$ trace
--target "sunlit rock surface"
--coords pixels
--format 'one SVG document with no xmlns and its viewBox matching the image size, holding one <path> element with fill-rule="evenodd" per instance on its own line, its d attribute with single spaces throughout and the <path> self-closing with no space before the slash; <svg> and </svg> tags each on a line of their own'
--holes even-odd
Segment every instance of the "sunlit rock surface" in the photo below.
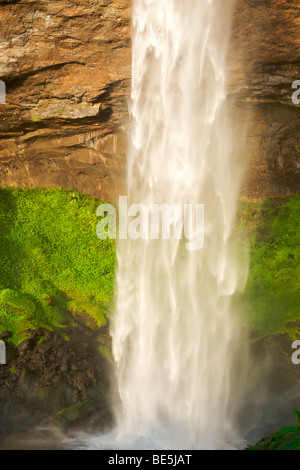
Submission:
<svg viewBox="0 0 300 470">
<path fill-rule="evenodd" d="M 113 200 L 125 192 L 126 152 L 126 130 L 128 126 L 128 100 L 130 92 L 131 58 L 130 30 L 131 0 L 76 0 L 68 1 L 1 0 L 0 5 L 0 77 L 7 85 L 7 104 L 0 105 L 0 180 L 2 185 L 51 186 L 73 187 L 81 192 Z M 237 0 L 234 15 L 232 41 L 229 57 L 230 75 L 228 89 L 237 126 L 241 126 L 240 135 L 247 124 L 247 138 L 241 137 L 241 157 L 250 165 L 242 195 L 250 200 L 271 195 L 284 195 L 298 190 L 300 170 L 299 108 L 292 103 L 292 83 L 300 77 L 300 9 L 297 0 Z"/>
</svg>

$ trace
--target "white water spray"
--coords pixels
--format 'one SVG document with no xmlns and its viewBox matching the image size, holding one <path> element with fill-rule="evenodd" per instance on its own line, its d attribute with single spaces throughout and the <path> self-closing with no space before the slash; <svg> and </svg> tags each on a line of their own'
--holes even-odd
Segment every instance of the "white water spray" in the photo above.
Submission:
<svg viewBox="0 0 300 470">
<path fill-rule="evenodd" d="M 117 411 L 117 431 L 120 442 L 130 440 L 141 446 L 174 449 L 213 449 L 232 437 L 232 409 L 229 404 L 234 392 L 231 379 L 236 350 L 234 338 L 235 326 L 230 299 L 237 289 L 238 275 L 230 248 L 230 238 L 233 226 L 241 178 L 241 170 L 234 155 L 232 125 L 228 117 L 226 102 L 226 54 L 231 25 L 232 0 L 133 0 L 133 55 L 131 109 L 132 123 L 130 147 L 128 158 L 128 191 L 129 203 L 156 204 L 205 204 L 205 241 L 202 251 L 186 251 L 182 240 L 125 240 L 118 243 L 117 304 L 112 327 L 113 349 L 117 372 L 117 383 L 120 401 Z"/>
</svg>

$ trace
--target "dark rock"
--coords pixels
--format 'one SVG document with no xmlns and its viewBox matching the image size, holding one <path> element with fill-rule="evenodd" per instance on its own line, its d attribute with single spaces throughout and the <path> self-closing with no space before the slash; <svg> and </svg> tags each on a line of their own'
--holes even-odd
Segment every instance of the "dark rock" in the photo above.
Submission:
<svg viewBox="0 0 300 470">
<path fill-rule="evenodd" d="M 0 338 L 5 341 L 6 340 L 7 340 L 11 337 L 11 333 L 8 331 L 4 331 L 0 334 Z"/>
<path fill-rule="evenodd" d="M 34 345 L 34 342 L 32 338 L 28 338 L 30 339 L 25 340 L 17 346 L 18 351 L 24 353 L 25 351 L 33 349 Z"/>
<path fill-rule="evenodd" d="M 109 363 L 98 351 L 97 331 L 92 335 L 91 331 L 78 325 L 66 331 L 70 339 L 66 341 L 57 333 L 41 329 L 31 333 L 31 338 L 24 341 L 15 349 L 8 345 L 8 349 L 12 351 L 8 363 L 0 367 L 0 423 L 6 433 L 28 429 L 42 422 L 49 423 L 51 416 L 55 415 L 65 408 L 69 408 L 79 403 L 92 398 L 97 410 L 102 408 L 110 388 L 109 374 L 111 369 Z M 47 339 L 42 343 L 38 343 L 41 336 Z"/>
<path fill-rule="evenodd" d="M 94 403 L 90 398 L 85 400 L 65 409 L 60 411 L 55 415 L 51 419 L 53 423 L 57 424 L 61 427 L 65 428 L 71 425 L 78 424 L 83 422 L 93 414 L 96 412 L 96 407 Z"/>
</svg>

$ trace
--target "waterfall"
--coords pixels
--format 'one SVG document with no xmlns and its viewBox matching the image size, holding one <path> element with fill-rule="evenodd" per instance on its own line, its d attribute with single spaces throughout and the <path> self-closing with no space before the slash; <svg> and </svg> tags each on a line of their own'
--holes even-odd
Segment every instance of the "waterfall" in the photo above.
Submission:
<svg viewBox="0 0 300 470">
<path fill-rule="evenodd" d="M 166 449 L 214 449 L 229 441 L 233 431 L 233 406 L 234 387 L 232 376 L 238 348 L 236 338 L 236 318 L 232 308 L 232 297 L 238 286 L 239 278 L 231 241 L 242 174 L 234 148 L 234 135 L 226 101 L 226 56 L 231 27 L 232 0 L 133 0 L 132 83 L 130 106 L 131 126 L 128 156 L 128 204 L 140 203 L 148 207 L 152 204 L 205 204 L 204 246 L 201 250 L 187 251 L 182 240 L 127 239 L 118 241 L 117 303 L 111 326 L 119 401 L 116 406 L 116 423 L 119 442 L 131 442 L 135 445 Z"/>
</svg>

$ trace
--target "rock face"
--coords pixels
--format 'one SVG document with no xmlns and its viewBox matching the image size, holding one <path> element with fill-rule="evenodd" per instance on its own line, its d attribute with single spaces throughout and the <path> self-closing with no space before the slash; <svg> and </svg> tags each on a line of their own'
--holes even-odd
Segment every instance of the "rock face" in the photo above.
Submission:
<svg viewBox="0 0 300 470">
<path fill-rule="evenodd" d="M 300 186 L 300 136 L 298 131 L 300 124 L 300 109 L 292 101 L 293 94 L 296 90 L 291 88 L 294 81 L 300 80 L 300 8 L 298 0 L 236 0 L 231 47 L 229 55 L 230 72 L 229 95 L 234 104 L 236 122 L 246 126 L 246 136 L 242 150 L 242 154 L 247 162 L 248 168 L 247 179 L 243 190 L 244 196 L 250 199 L 260 199 L 266 196 L 276 196 L 299 192 Z"/>
<path fill-rule="evenodd" d="M 73 187 L 79 191 L 99 197 L 111 198 L 121 190 L 125 164 L 125 139 L 123 133 L 127 119 L 126 98 L 128 94 L 131 64 L 130 37 L 130 15 L 129 2 L 122 0 L 59 0 L 51 1 L 5 0 L 0 2 L 0 24 L 1 32 L 0 55 L 0 77 L 7 87 L 6 105 L 0 105 L 0 177 L 2 185 L 50 186 Z"/>
<path fill-rule="evenodd" d="M 0 179 L 2 185 L 27 186 L 71 187 L 94 196 L 114 200 L 125 191 L 126 151 L 126 131 L 128 124 L 127 102 L 130 92 L 130 79 L 131 65 L 130 32 L 131 0 L 39 0 L 0 0 L 0 78 L 7 87 L 6 104 L 0 105 Z M 300 9 L 296 0 L 236 0 L 232 39 L 229 55 L 230 72 L 229 97 L 233 104 L 233 114 L 241 139 L 241 156 L 249 166 L 243 193 L 248 199 L 262 198 L 269 195 L 284 195 L 298 190 L 300 173 L 298 124 L 300 124 L 299 109 L 292 102 L 292 83 L 300 77 Z M 247 138 L 242 132 L 246 124 Z"/>
<path fill-rule="evenodd" d="M 108 335 L 97 337 L 98 333 L 77 325 L 68 329 L 69 340 L 67 340 L 57 333 L 40 328 L 30 332 L 30 337 L 18 345 L 16 349 L 9 344 L 2 334 L 1 338 L 7 343 L 8 364 L 0 367 L 0 442 L 7 433 L 18 431 L 25 431 L 41 423 L 48 424 L 52 421 L 56 425 L 67 427 L 78 421 L 85 420 L 92 415 L 93 422 L 89 423 L 97 428 L 111 426 L 112 418 L 108 397 L 111 392 L 111 385 L 109 380 L 110 362 L 99 353 L 99 341 L 109 340 Z"/>
</svg>

